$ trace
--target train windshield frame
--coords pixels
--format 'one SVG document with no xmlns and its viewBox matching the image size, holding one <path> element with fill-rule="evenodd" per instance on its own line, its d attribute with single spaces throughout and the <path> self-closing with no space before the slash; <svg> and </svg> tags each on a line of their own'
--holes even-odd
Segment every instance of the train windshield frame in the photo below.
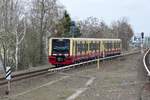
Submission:
<svg viewBox="0 0 150 100">
<path fill-rule="evenodd" d="M 52 54 L 69 54 L 70 52 L 70 40 L 68 39 L 52 39 Z"/>
</svg>

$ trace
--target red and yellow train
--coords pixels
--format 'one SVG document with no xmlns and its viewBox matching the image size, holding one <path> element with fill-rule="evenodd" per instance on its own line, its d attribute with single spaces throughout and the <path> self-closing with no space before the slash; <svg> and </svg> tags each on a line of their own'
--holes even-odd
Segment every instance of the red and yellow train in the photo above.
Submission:
<svg viewBox="0 0 150 100">
<path fill-rule="evenodd" d="M 49 63 L 56 66 L 63 65 L 68 65 L 84 61 L 91 60 L 96 58 L 100 58 L 104 57 L 117 55 L 121 54 L 121 47 L 122 49 L 121 40 L 119 39 L 106 39 L 88 38 L 50 38 L 49 41 Z"/>
</svg>

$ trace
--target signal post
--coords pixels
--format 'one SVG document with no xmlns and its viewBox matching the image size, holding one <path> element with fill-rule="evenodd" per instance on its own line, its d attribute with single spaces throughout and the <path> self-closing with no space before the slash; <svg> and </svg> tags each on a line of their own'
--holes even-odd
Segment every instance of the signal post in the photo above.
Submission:
<svg viewBox="0 0 150 100">
<path fill-rule="evenodd" d="M 142 32 L 141 35 L 141 54 L 145 53 L 144 52 L 144 32 Z"/>
</svg>

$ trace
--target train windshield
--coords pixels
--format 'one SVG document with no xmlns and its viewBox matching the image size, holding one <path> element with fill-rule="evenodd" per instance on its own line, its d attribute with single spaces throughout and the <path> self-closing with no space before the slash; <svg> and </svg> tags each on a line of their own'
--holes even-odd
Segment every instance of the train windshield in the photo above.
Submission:
<svg viewBox="0 0 150 100">
<path fill-rule="evenodd" d="M 52 42 L 52 53 L 55 54 L 69 54 L 70 44 L 70 40 L 68 39 L 53 39 Z"/>
</svg>

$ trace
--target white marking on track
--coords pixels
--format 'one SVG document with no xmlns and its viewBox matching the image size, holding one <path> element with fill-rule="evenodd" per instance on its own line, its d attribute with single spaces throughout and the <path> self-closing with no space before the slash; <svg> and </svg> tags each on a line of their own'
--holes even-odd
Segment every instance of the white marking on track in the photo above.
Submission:
<svg viewBox="0 0 150 100">
<path fill-rule="evenodd" d="M 67 100 L 73 100 L 79 96 L 81 94 L 87 90 L 87 88 L 80 88 L 80 89 L 76 91 L 76 92 L 66 99 Z"/>
<path fill-rule="evenodd" d="M 95 79 L 95 77 L 91 77 L 86 83 L 85 86 L 88 86 L 92 84 Z"/>
<path fill-rule="evenodd" d="M 14 97 L 21 96 L 36 90 L 40 88 L 48 86 L 58 82 L 67 78 L 69 78 L 69 76 L 65 76 L 59 79 L 54 81 L 50 81 L 49 83 L 44 84 L 40 86 L 26 91 L 18 94 L 16 95 L 11 96 Z"/>
<path fill-rule="evenodd" d="M 92 77 L 91 76 L 83 75 L 71 74 L 60 72 L 57 74 L 68 76 L 75 77 L 88 78 L 88 79 Z"/>
<path fill-rule="evenodd" d="M 83 88 L 78 89 L 75 93 L 68 97 L 66 100 L 73 100 L 80 96 L 80 95 L 88 89 L 88 85 L 89 86 L 93 83 L 96 78 L 95 77 L 91 77 L 85 84 L 85 87 Z"/>
</svg>

